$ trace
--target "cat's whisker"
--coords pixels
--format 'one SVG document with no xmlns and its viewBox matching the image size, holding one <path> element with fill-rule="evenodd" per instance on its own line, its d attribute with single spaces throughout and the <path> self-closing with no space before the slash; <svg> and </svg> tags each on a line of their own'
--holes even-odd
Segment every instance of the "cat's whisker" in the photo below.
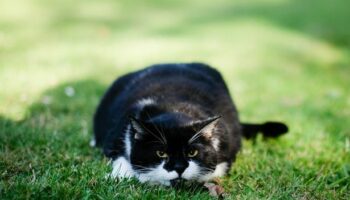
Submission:
<svg viewBox="0 0 350 200">
<path fill-rule="evenodd" d="M 212 173 L 216 170 L 206 170 L 202 172 L 204 173 L 202 174 Z"/>
<path fill-rule="evenodd" d="M 167 141 L 163 133 L 163 132 L 160 131 L 160 133 L 159 131 L 160 135 L 163 139 L 166 145 L 167 143 Z"/>
<path fill-rule="evenodd" d="M 188 144 L 191 144 L 192 143 L 197 139 L 203 134 L 205 133 L 201 131 L 204 129 L 202 129 L 199 131 L 193 136 L 189 139 Z"/>
<path fill-rule="evenodd" d="M 166 145 L 167 143 L 166 139 L 164 135 L 158 128 L 154 123 L 151 123 L 152 125 L 157 131 L 164 142 Z M 146 113 L 149 118 L 151 118 L 151 117 L 147 111 Z"/>
<path fill-rule="evenodd" d="M 140 173 L 147 173 L 151 171 L 152 170 L 144 169 L 145 170 L 141 169 L 137 169 L 136 171 Z"/>
<path fill-rule="evenodd" d="M 166 140 L 165 139 L 159 131 L 159 129 L 153 124 L 155 123 L 151 123 L 154 128 L 160 133 L 160 138 L 157 136 L 152 132 L 147 129 L 148 131 L 149 132 L 155 137 L 163 142 L 163 144 L 166 144 Z M 146 113 L 149 118 L 151 118 L 151 117 L 147 111 Z"/>
<path fill-rule="evenodd" d="M 163 130 L 162 126 L 160 126 L 160 133 L 164 139 L 165 141 L 166 143 L 167 141 L 164 134 L 164 128 Z"/>
<path fill-rule="evenodd" d="M 136 170 L 137 171 L 146 173 L 144 172 L 147 172 L 154 170 L 152 169 L 154 168 L 150 168 L 139 165 L 134 165 L 133 166 L 138 168 L 134 170 Z"/>
<path fill-rule="evenodd" d="M 214 171 L 215 169 L 214 167 L 214 169 L 206 167 L 201 167 L 201 169 L 204 169 L 210 171 Z"/>
<path fill-rule="evenodd" d="M 133 166 L 139 167 L 142 168 L 147 168 L 147 167 L 140 165 L 133 164 Z"/>
<path fill-rule="evenodd" d="M 159 138 L 159 137 L 144 126 L 141 124 L 142 128 L 148 132 L 150 134 L 160 141 L 164 144 L 166 144 L 165 140 L 164 142 L 163 139 Z"/>
<path fill-rule="evenodd" d="M 157 126 L 152 123 L 152 124 L 158 132 L 160 136 L 163 140 L 165 144 L 167 144 L 166 139 L 164 135 L 157 127 Z"/>
<path fill-rule="evenodd" d="M 188 144 L 191 144 L 192 143 L 202 135 L 204 134 L 203 130 L 207 127 L 204 127 L 202 128 L 193 136 L 189 139 Z"/>
</svg>

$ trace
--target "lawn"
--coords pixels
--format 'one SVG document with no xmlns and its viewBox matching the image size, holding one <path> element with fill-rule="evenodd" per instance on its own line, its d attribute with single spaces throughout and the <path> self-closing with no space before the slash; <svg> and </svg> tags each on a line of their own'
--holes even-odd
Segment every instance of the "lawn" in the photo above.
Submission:
<svg viewBox="0 0 350 200">
<path fill-rule="evenodd" d="M 216 1 L 192 0 L 149 1 L 111 0 L 50 0 L 1 0 L 0 6 L 0 199 L 211 199 L 207 192 L 196 188 L 183 188 L 177 189 L 141 184 L 136 181 L 118 181 L 104 178 L 111 168 L 99 149 L 90 148 L 88 144 L 92 136 L 91 120 L 95 108 L 101 96 L 112 81 L 120 75 L 156 63 L 201 61 L 212 65 L 222 72 L 239 110 L 241 121 L 260 122 L 267 120 L 282 120 L 290 126 L 290 133 L 276 140 L 244 141 L 244 146 L 230 172 L 222 181 L 228 195 L 227 199 L 350 199 L 350 17 L 349 0 L 254 0 Z"/>
</svg>

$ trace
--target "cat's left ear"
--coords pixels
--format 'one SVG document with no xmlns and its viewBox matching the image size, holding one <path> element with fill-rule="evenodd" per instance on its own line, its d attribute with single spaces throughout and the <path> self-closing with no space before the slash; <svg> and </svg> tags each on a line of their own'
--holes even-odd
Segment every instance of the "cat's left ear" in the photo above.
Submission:
<svg viewBox="0 0 350 200">
<path fill-rule="evenodd" d="M 134 136 L 135 139 L 141 139 L 142 137 L 145 133 L 146 132 L 144 128 L 145 127 L 144 123 L 140 120 L 139 120 L 132 116 L 129 116 L 129 119 L 131 123 L 132 128 L 136 131 L 135 135 Z"/>
<path fill-rule="evenodd" d="M 198 133 L 200 132 L 203 136 L 209 139 L 211 138 L 213 131 L 215 128 L 217 124 L 217 123 L 221 117 L 222 116 L 213 116 L 215 117 L 211 117 L 204 120 L 197 121 L 192 124 L 192 126 L 197 132 Z"/>
</svg>

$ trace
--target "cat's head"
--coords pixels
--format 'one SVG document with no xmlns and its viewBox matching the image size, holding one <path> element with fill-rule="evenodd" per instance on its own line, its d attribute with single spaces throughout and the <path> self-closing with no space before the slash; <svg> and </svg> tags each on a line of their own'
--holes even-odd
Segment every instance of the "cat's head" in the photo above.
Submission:
<svg viewBox="0 0 350 200">
<path fill-rule="evenodd" d="M 216 136 L 216 131 L 220 131 L 219 124 L 220 117 L 213 117 L 202 120 L 194 120 L 181 115 L 173 114 L 164 114 L 144 121 L 131 117 L 130 118 L 131 125 L 132 149 L 130 153 L 130 159 L 137 178 L 142 182 L 149 181 L 168 185 L 180 179 L 190 180 L 202 182 L 211 178 L 217 165 L 217 161 L 219 140 Z"/>
</svg>

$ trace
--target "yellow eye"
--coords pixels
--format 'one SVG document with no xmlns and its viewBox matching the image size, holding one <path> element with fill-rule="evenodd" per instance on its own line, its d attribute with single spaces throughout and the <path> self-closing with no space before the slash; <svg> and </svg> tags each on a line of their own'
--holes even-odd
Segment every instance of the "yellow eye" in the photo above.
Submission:
<svg viewBox="0 0 350 200">
<path fill-rule="evenodd" d="M 188 157 L 194 157 L 198 154 L 198 150 L 190 150 L 188 153 Z"/>
<path fill-rule="evenodd" d="M 161 158 L 167 158 L 168 156 L 165 152 L 161 151 L 156 151 L 157 156 Z"/>
</svg>

